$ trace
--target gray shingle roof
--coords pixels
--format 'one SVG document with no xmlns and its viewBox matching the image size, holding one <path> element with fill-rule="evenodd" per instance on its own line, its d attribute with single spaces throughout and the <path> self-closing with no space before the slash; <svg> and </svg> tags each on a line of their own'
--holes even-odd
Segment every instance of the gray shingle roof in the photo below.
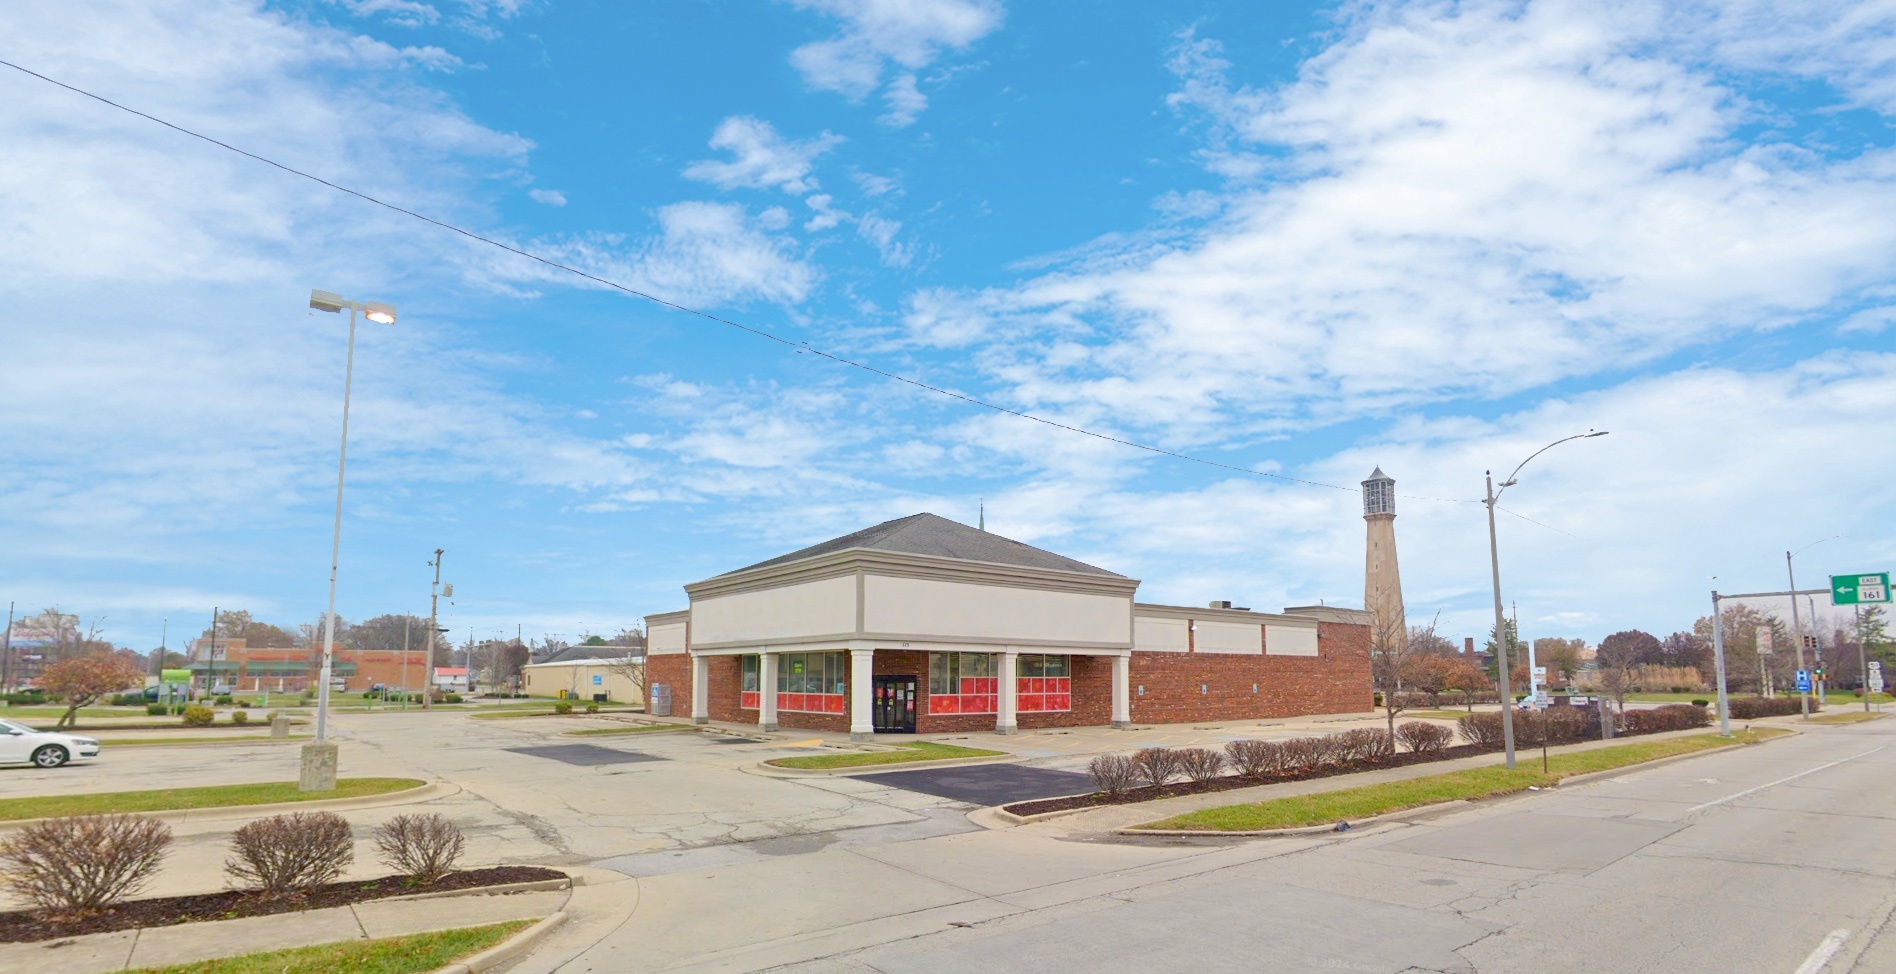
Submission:
<svg viewBox="0 0 1896 974">
<path fill-rule="evenodd" d="M 727 576 L 852 549 L 867 549 L 1089 574 L 1117 578 L 1125 576 L 928 513 L 922 513 L 896 519 L 733 571 Z"/>
<path fill-rule="evenodd" d="M 535 662 L 542 663 L 592 660 L 624 659 L 628 656 L 639 657 L 644 656 L 644 651 L 634 647 L 622 646 L 576 645 L 563 648 Z"/>
</svg>

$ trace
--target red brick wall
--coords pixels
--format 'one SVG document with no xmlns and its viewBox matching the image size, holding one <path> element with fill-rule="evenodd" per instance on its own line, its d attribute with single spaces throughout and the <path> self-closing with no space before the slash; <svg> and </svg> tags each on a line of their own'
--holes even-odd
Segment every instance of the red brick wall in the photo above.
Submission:
<svg viewBox="0 0 1896 974">
<path fill-rule="evenodd" d="M 710 713 L 713 720 L 755 725 L 759 723 L 760 715 L 758 709 L 742 707 L 740 656 L 712 657 L 710 665 L 711 673 Z M 848 714 L 823 714 L 780 710 L 778 714 L 778 727 L 824 731 L 849 732 Z"/>
<path fill-rule="evenodd" d="M 688 718 L 691 714 L 691 658 L 687 653 L 649 655 L 646 662 L 647 682 L 645 702 L 649 714 L 651 706 L 651 686 L 658 684 L 668 685 L 672 690 L 672 717 Z"/>
<path fill-rule="evenodd" d="M 1134 653 L 1130 664 L 1132 721 L 1143 723 L 1190 723 L 1368 711 L 1372 705 L 1367 626 L 1319 623 L 1319 656 L 1260 656 L 1202 653 Z"/>
</svg>

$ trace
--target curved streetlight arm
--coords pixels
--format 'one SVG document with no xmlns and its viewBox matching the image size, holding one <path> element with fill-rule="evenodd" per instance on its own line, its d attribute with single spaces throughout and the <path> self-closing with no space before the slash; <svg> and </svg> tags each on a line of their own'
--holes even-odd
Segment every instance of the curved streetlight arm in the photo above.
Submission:
<svg viewBox="0 0 1896 974">
<path fill-rule="evenodd" d="M 1490 506 L 1496 502 L 1507 487 L 1514 485 L 1519 471 L 1526 466 L 1528 462 L 1556 446 L 1576 439 L 1597 437 L 1607 435 L 1609 431 L 1596 431 L 1590 430 L 1586 433 L 1570 436 L 1550 443 L 1523 460 L 1502 482 L 1489 501 Z"/>
<path fill-rule="evenodd" d="M 1835 535 L 1811 543 L 1791 553 L 1792 557 L 1818 545 L 1825 543 L 1830 540 L 1835 540 L 1846 537 L 1845 535 Z"/>
</svg>

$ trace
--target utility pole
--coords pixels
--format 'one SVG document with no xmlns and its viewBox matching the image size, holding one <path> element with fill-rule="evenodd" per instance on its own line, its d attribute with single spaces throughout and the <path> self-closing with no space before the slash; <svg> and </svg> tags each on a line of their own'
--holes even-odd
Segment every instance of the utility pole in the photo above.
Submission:
<svg viewBox="0 0 1896 974">
<path fill-rule="evenodd" d="M 405 613 L 404 620 L 404 640 L 402 656 L 402 667 L 401 686 L 403 698 L 401 707 L 405 711 L 408 707 L 408 699 L 410 695 L 408 687 L 408 670 L 410 659 L 410 637 L 411 619 Z"/>
<path fill-rule="evenodd" d="M 11 643 L 11 633 L 15 612 L 15 603 L 10 600 L 7 627 L 4 634 L 4 649 L 0 651 L 0 692 L 10 692 L 12 676 L 11 669 L 12 654 Z"/>
<path fill-rule="evenodd" d="M 1786 550 L 1787 574 L 1790 584 L 1791 595 L 1790 600 L 1793 617 L 1793 634 L 1796 645 L 1797 670 L 1803 671 L 1807 670 L 1800 618 L 1795 598 L 1796 590 L 1791 552 Z M 1809 681 L 1807 676 L 1804 689 L 1800 689 L 1800 708 L 1802 719 L 1808 720 L 1810 713 Z"/>
<path fill-rule="evenodd" d="M 436 637 L 438 633 L 438 589 L 440 585 L 441 565 L 444 549 L 435 549 L 435 559 L 430 563 L 435 568 L 431 591 L 430 625 L 426 642 L 427 652 L 424 670 L 423 706 L 425 711 L 431 709 L 433 658 Z"/>
<path fill-rule="evenodd" d="M 219 608 L 214 606 L 210 629 L 211 635 L 211 643 L 208 657 L 206 661 L 206 690 L 208 691 L 214 674 L 217 648 L 217 630 L 219 614 Z"/>
<path fill-rule="evenodd" d="M 1719 593 L 1715 588 L 1712 592 L 1712 606 L 1713 634 L 1716 680 L 1717 684 L 1717 702 L 1720 736 L 1727 738 L 1731 737 L 1728 692 L 1726 674 L 1723 632 Z"/>
</svg>

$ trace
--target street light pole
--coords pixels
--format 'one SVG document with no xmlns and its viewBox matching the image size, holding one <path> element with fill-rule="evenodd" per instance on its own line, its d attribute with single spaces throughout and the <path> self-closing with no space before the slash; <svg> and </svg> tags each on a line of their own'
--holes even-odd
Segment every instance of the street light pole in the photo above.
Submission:
<svg viewBox="0 0 1896 974">
<path fill-rule="evenodd" d="M 1607 435 L 1607 431 L 1590 431 L 1551 442 L 1523 460 L 1500 486 L 1500 491 L 1496 490 L 1490 471 L 1486 472 L 1487 492 L 1485 500 L 1489 527 L 1495 625 L 1494 635 L 1498 665 L 1506 768 L 1514 769 L 1516 764 L 1509 663 L 1498 563 L 1498 548 L 1495 513 L 1500 492 L 1517 483 L 1517 474 L 1534 458 L 1558 445 L 1573 440 Z M 1612 719 L 1602 703 L 1603 721 Z"/>
<path fill-rule="evenodd" d="M 1495 512 L 1496 496 L 1490 471 L 1485 472 L 1487 488 L 1486 502 L 1490 544 L 1494 617 L 1495 621 L 1494 636 L 1498 666 L 1500 701 L 1502 712 L 1505 761 L 1507 769 L 1515 769 L 1516 760 L 1508 652 L 1501 597 Z"/>
<path fill-rule="evenodd" d="M 429 629 L 426 642 L 426 654 L 423 669 L 423 710 L 431 710 L 432 691 L 434 687 L 433 670 L 435 643 L 439 632 L 438 623 L 438 598 L 437 593 L 440 585 L 441 561 L 445 549 L 435 549 L 435 559 L 431 563 L 435 570 L 431 590 L 431 609 Z"/>
<path fill-rule="evenodd" d="M 1717 704 L 1721 737 L 1731 738 L 1726 669 L 1720 600 L 1720 596 L 1717 590 L 1712 590 L 1714 656 L 1717 685 Z"/>
<path fill-rule="evenodd" d="M 345 365 L 345 383 L 332 540 L 332 553 L 319 680 L 314 740 L 304 748 L 303 763 L 299 789 L 306 791 L 334 790 L 336 777 L 336 748 L 327 739 L 327 720 L 333 665 L 336 593 L 349 415 L 352 388 L 353 358 L 358 310 L 364 311 L 370 320 L 391 325 L 395 319 L 394 307 L 378 302 L 360 303 L 343 299 L 334 293 L 317 290 L 311 292 L 310 305 L 312 309 L 334 313 L 347 308 L 350 314 Z"/>
</svg>

